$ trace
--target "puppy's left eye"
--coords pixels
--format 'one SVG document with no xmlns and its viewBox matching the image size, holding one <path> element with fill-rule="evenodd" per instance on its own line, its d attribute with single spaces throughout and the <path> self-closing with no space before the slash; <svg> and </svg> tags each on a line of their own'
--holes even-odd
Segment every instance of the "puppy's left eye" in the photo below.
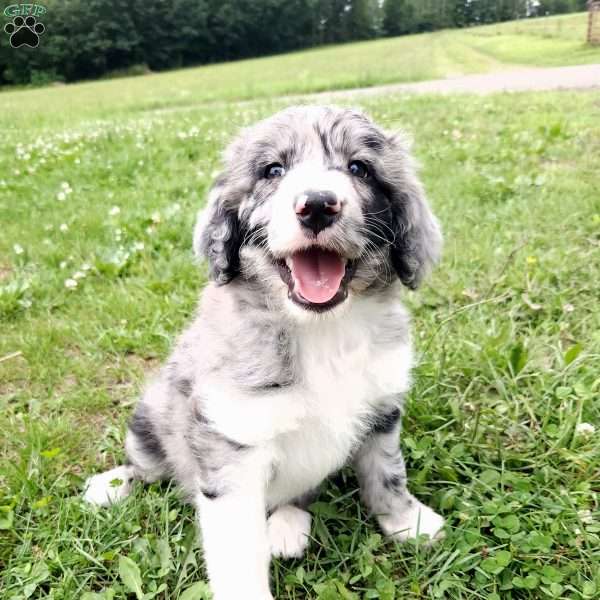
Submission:
<svg viewBox="0 0 600 600">
<path fill-rule="evenodd" d="M 361 161 L 356 160 L 349 163 L 348 168 L 351 174 L 356 177 L 366 179 L 369 175 L 369 171 L 365 163 Z"/>
<path fill-rule="evenodd" d="M 285 173 L 285 168 L 279 163 L 272 163 L 265 168 L 264 174 L 265 178 L 269 179 L 273 179 L 278 177 L 282 177 Z"/>
</svg>

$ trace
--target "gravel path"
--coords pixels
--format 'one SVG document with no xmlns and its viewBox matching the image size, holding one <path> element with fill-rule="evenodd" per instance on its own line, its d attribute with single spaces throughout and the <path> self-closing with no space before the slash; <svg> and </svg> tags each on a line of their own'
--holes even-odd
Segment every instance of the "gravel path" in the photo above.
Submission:
<svg viewBox="0 0 600 600">
<path fill-rule="evenodd" d="M 486 94 L 498 92 L 538 91 L 545 90 L 587 89 L 600 88 L 600 64 L 571 66 L 551 68 L 524 68 L 450 78 L 402 84 L 393 84 L 362 88 L 325 92 L 308 95 L 315 98 L 342 98 L 350 96 L 377 95 L 400 93 L 465 93 Z"/>
<path fill-rule="evenodd" d="M 537 91 L 552 90 L 575 90 L 600 89 L 600 64 L 570 66 L 550 68 L 523 68 L 499 71 L 491 73 L 460 76 L 412 83 L 391 84 L 368 87 L 326 91 L 315 93 L 286 95 L 270 98 L 274 100 L 297 101 L 313 100 L 317 102 L 351 98 L 404 93 L 462 93 L 487 94 L 501 92 Z M 180 106 L 152 109 L 152 113 L 165 113 L 182 112 L 196 109 L 200 106 L 215 106 L 231 105 L 234 101 L 218 101 L 199 105 Z M 234 103 L 240 105 L 247 105 L 266 99 L 260 98 L 249 100 L 241 100 Z"/>
</svg>

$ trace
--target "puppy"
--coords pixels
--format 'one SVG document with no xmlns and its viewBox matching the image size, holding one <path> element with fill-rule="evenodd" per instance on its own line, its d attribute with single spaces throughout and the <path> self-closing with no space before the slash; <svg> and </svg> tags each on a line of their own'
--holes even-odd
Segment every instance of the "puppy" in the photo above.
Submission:
<svg viewBox="0 0 600 600">
<path fill-rule="evenodd" d="M 409 388 L 412 359 L 408 316 L 399 299 L 401 284 L 415 289 L 441 250 L 440 228 L 430 210 L 407 148 L 400 137 L 386 133 L 361 112 L 333 107 L 303 106 L 285 110 L 242 132 L 226 151 L 223 170 L 216 180 L 195 227 L 193 244 L 196 254 L 208 260 L 211 282 L 205 287 L 195 319 L 179 339 L 166 365 L 146 390 L 133 415 L 126 438 L 127 464 L 90 478 L 84 497 L 95 504 L 108 504 L 126 496 L 134 479 L 147 482 L 173 477 L 189 495 L 197 507 L 207 569 L 215 600 L 269 600 L 269 557 L 300 557 L 309 542 L 311 515 L 305 510 L 320 482 L 350 461 L 355 467 L 365 505 L 375 515 L 384 533 L 402 541 L 421 533 L 438 536 L 444 519 L 409 494 L 399 440 L 402 400 Z"/>
</svg>

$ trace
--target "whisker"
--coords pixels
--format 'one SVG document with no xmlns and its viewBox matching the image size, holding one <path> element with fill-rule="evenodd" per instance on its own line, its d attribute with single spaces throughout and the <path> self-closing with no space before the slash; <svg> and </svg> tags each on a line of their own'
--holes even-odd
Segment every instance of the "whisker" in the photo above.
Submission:
<svg viewBox="0 0 600 600">
<path fill-rule="evenodd" d="M 388 224 L 378 219 L 367 217 L 365 219 L 365 223 L 374 225 L 378 226 L 382 226 L 386 228 L 392 235 L 394 237 L 394 241 L 395 241 L 396 233 Z"/>
</svg>

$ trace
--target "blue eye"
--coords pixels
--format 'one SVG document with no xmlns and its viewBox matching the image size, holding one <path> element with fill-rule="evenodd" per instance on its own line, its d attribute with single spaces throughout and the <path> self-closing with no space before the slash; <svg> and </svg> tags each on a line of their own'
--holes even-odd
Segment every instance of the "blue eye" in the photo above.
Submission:
<svg viewBox="0 0 600 600">
<path fill-rule="evenodd" d="M 363 178 L 363 179 L 368 177 L 369 173 L 367 166 L 361 161 L 351 161 L 348 166 L 350 173 L 354 176 L 359 178 Z"/>
<path fill-rule="evenodd" d="M 265 172 L 264 176 L 268 179 L 273 179 L 278 177 L 282 177 L 285 173 L 285 168 L 279 163 L 272 163 L 265 168 Z"/>
</svg>

